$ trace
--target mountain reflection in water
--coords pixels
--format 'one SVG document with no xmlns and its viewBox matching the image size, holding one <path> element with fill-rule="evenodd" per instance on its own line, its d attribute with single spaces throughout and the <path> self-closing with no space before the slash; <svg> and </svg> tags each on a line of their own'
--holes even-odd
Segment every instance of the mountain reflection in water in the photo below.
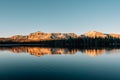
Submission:
<svg viewBox="0 0 120 80">
<path fill-rule="evenodd" d="M 78 52 L 84 53 L 88 55 L 89 56 L 97 56 L 101 54 L 103 54 L 107 52 L 113 53 L 118 52 L 120 52 L 120 49 L 118 48 L 92 48 L 88 49 L 90 48 L 84 49 L 86 48 L 82 49 L 78 49 L 74 48 L 75 49 L 69 48 L 57 48 L 43 47 L 29 47 L 21 46 L 19 47 L 0 47 L 0 51 L 9 51 L 15 53 L 29 53 L 31 55 L 38 56 L 39 57 L 45 55 L 53 55 L 57 54 L 55 55 L 60 54 L 58 55 L 63 54 L 76 54 Z"/>
</svg>

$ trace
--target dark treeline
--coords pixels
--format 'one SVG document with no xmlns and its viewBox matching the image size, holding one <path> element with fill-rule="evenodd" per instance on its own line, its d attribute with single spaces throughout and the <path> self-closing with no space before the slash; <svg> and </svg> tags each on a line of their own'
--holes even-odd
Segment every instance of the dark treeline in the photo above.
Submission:
<svg viewBox="0 0 120 80">
<path fill-rule="evenodd" d="M 14 41 L 2 41 L 0 42 L 0 46 L 4 46 L 15 45 L 24 45 L 22 46 L 26 45 L 30 45 L 28 46 L 33 45 L 44 46 L 55 47 L 59 46 L 60 47 L 107 47 L 105 46 L 110 47 L 119 47 L 120 45 L 120 39 L 118 38 L 106 37 L 108 38 L 93 38 L 83 37 L 81 38 L 76 38 L 72 39 L 74 38 L 66 39 L 55 40 L 51 40 L 37 41 L 24 42 Z"/>
<path fill-rule="evenodd" d="M 48 44 L 51 46 L 56 46 L 71 47 L 90 47 L 88 48 L 93 47 L 120 47 L 120 39 L 116 38 L 91 38 L 86 37 L 82 38 L 71 39 L 65 40 L 54 40 L 46 41 L 43 43 Z"/>
</svg>

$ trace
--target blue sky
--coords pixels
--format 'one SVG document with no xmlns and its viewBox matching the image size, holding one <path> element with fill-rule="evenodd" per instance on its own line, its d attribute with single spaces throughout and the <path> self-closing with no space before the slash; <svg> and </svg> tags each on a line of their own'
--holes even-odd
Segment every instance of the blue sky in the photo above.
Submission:
<svg viewBox="0 0 120 80">
<path fill-rule="evenodd" d="M 14 35 L 19 34 L 28 34 L 32 32 L 40 31 L 47 32 L 73 32 L 79 34 L 94 30 L 107 33 L 120 33 L 120 0 L 0 0 L 0 37 L 5 37 Z"/>
</svg>

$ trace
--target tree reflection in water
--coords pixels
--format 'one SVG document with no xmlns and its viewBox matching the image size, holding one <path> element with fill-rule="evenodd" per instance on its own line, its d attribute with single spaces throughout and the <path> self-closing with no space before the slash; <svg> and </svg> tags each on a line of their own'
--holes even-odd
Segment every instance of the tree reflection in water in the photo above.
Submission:
<svg viewBox="0 0 120 80">
<path fill-rule="evenodd" d="M 58 55 L 65 54 L 76 54 L 77 52 L 81 52 L 87 54 L 89 56 L 98 56 L 98 55 L 106 53 L 108 51 L 111 53 L 113 53 L 117 51 L 118 52 L 120 52 L 120 49 L 118 48 L 86 48 L 88 49 L 84 48 L 81 49 L 77 48 L 57 48 L 43 47 L 37 47 L 39 46 L 35 47 L 36 46 L 32 47 L 24 46 L 16 47 L 12 46 L 14 47 L 0 47 L 0 50 L 3 51 L 9 51 L 15 53 L 29 53 L 31 55 L 38 56 L 39 57 L 45 55 L 51 55 L 60 54 Z"/>
</svg>

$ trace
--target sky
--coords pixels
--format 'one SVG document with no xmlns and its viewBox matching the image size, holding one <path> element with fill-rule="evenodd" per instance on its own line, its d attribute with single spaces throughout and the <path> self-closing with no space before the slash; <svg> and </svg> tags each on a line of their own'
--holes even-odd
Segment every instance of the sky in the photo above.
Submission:
<svg viewBox="0 0 120 80">
<path fill-rule="evenodd" d="M 47 32 L 72 32 L 78 34 L 82 34 L 89 31 L 98 31 L 106 33 L 120 33 L 120 0 L 0 0 L 0 37 L 6 37 L 14 35 L 25 35 L 34 32 L 38 31 Z"/>
</svg>

